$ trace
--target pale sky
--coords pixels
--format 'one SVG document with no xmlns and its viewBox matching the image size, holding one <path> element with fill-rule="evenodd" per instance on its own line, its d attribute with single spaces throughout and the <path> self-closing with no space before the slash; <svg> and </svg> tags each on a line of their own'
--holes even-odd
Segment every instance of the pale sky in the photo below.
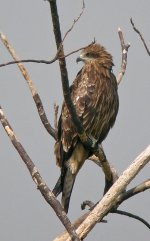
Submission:
<svg viewBox="0 0 150 241">
<path fill-rule="evenodd" d="M 106 155 L 119 173 L 123 172 L 141 151 L 145 149 L 150 143 L 150 114 L 149 107 L 150 101 L 149 58 L 138 35 L 133 30 L 129 20 L 131 16 L 136 25 L 141 31 L 150 48 L 150 38 L 149 27 L 150 17 L 149 13 L 150 5 L 149 0 L 141 1 L 121 1 L 117 0 L 111 1 L 85 0 L 86 9 L 82 17 L 64 42 L 66 53 L 91 43 L 95 36 L 97 42 L 101 43 L 113 55 L 115 64 L 114 72 L 117 76 L 121 62 L 121 53 L 120 44 L 117 32 L 118 26 L 123 30 L 126 41 L 131 43 L 128 56 L 127 71 L 119 87 L 120 107 L 115 126 L 103 143 Z M 0 125 L 0 161 L 1 165 L 0 172 L 1 194 L 0 217 L 0 241 L 51 241 L 64 229 L 54 212 L 45 201 L 33 182 L 24 164 Z M 39 118 L 29 90 L 21 74 L 16 66 L 10 66 L 0 69 L 0 102 L 17 136 L 36 165 L 42 176 L 52 190 L 59 175 L 59 169 L 55 164 L 55 158 L 53 152 L 54 141 L 45 130 Z M 48 2 L 41 0 L 6 0 L 1 0 L 0 9 L 0 29 L 7 37 L 19 56 L 24 59 L 28 58 L 49 60 L 56 54 L 55 44 Z M 108 224 L 98 224 L 86 239 L 88 241 L 124 241 L 129 240 L 134 241 L 149 240 L 150 232 L 142 223 L 126 217 L 113 214 L 106 216 Z M 97 201 L 103 196 L 104 176 L 101 170 L 91 162 L 87 161 L 78 175 L 72 194 L 68 216 L 73 221 L 83 213 L 80 209 L 80 204 L 85 200 Z M 25 65 L 40 95 L 50 122 L 53 123 L 54 116 L 53 105 L 55 101 L 61 106 L 62 100 L 62 94 L 58 62 L 51 65 L 31 64 Z M 60 18 L 62 32 L 63 36 L 80 12 L 82 4 L 81 0 L 73 1 L 72 0 L 57 1 Z M 150 193 L 147 191 L 132 198 L 119 207 L 119 209 L 131 212 L 145 219 L 150 223 L 150 213 L 149 209 Z M 67 64 L 70 84 L 83 64 L 75 64 L 79 52 L 67 58 Z M 128 187 L 132 187 L 149 178 L 150 164 L 148 164 Z M 2 63 L 12 59 L 0 41 L 0 58 Z"/>
</svg>

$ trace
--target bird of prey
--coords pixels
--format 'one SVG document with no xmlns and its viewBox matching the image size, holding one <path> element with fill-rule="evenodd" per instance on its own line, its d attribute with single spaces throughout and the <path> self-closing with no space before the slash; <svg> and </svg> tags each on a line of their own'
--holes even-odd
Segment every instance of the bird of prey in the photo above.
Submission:
<svg viewBox="0 0 150 241">
<path fill-rule="evenodd" d="M 119 103 L 116 78 L 112 71 L 113 63 L 112 56 L 106 51 L 104 47 L 97 43 L 93 43 L 82 50 L 80 55 L 77 59 L 77 61 L 83 61 L 84 65 L 77 75 L 70 89 L 71 97 L 76 110 L 76 112 L 82 123 L 87 135 L 94 139 L 99 145 L 105 139 L 110 129 L 114 124 L 118 111 Z M 55 145 L 55 150 L 56 160 L 61 169 L 61 174 L 53 190 L 54 195 L 58 196 L 62 191 L 62 205 L 66 213 L 68 212 L 70 198 L 75 179 L 78 172 L 87 158 L 93 154 L 82 143 L 78 135 L 65 101 L 64 101 L 58 125 L 58 139 Z"/>
</svg>

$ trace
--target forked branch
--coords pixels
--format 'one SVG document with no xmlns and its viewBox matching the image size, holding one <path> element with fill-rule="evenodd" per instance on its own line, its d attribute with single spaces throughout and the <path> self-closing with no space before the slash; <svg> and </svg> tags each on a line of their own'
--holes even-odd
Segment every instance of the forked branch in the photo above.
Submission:
<svg viewBox="0 0 150 241">
<path fill-rule="evenodd" d="M 132 18 L 130 18 L 130 21 L 134 30 L 140 37 L 147 52 L 150 57 L 150 51 L 142 35 L 140 31 L 136 28 Z"/>
<path fill-rule="evenodd" d="M 60 203 L 53 194 L 42 178 L 39 172 L 29 156 L 17 138 L 11 126 L 5 116 L 3 111 L 1 107 L 0 108 L 0 120 L 4 129 L 9 137 L 14 147 L 17 151 L 24 162 L 29 171 L 30 174 L 37 187 L 40 191 L 42 195 L 45 199 L 48 204 L 53 208 L 56 214 L 70 235 L 71 239 L 72 240 L 76 241 L 80 241 L 71 223 L 63 209 Z"/>
<path fill-rule="evenodd" d="M 87 216 L 86 218 L 77 229 L 77 233 L 81 239 L 84 239 L 91 230 L 96 224 L 97 222 L 101 221 L 104 216 L 107 215 L 110 210 L 117 205 L 117 200 L 120 194 L 124 192 L 124 191 L 127 186 L 131 181 L 139 172 L 150 160 L 150 146 L 148 146 L 131 164 L 123 173 L 114 184 L 108 191 L 102 199 Z M 70 240 L 69 236 L 65 236 L 65 239 L 61 238 L 64 236 L 60 236 L 55 239 L 55 241 L 62 241 L 71 241 Z"/>
<path fill-rule="evenodd" d="M 50 122 L 49 122 L 44 109 L 41 98 L 40 97 L 26 69 L 23 65 L 22 63 L 19 63 L 17 64 L 23 76 L 27 83 L 30 90 L 35 103 L 41 120 L 45 128 L 52 137 L 56 140 L 57 136 L 57 131 L 51 126 Z M 15 52 L 15 51 L 12 46 L 11 46 L 9 42 L 4 34 L 0 33 L 0 38 L 4 45 L 7 49 L 10 54 L 15 61 L 18 61 L 19 59 Z"/>
<path fill-rule="evenodd" d="M 65 101 L 69 111 L 72 117 L 73 123 L 75 124 L 78 134 L 80 137 L 83 143 L 87 144 L 88 141 L 90 141 L 90 145 L 91 145 L 91 141 L 87 136 L 85 132 L 82 124 L 76 113 L 76 111 L 71 99 L 70 91 L 69 86 L 68 74 L 67 70 L 65 57 L 63 57 L 64 55 L 63 43 L 61 34 L 59 18 L 56 1 L 53 1 L 49 0 L 50 7 L 54 33 L 57 49 L 58 50 L 59 50 L 59 59 L 59 65 L 60 69 L 62 86 L 64 98 Z M 60 47 L 61 45 L 61 49 L 59 49 Z"/>
</svg>

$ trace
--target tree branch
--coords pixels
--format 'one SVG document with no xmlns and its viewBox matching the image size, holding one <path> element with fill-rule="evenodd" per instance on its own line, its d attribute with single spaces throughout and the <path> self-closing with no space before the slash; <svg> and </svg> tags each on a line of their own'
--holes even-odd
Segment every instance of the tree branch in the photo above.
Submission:
<svg viewBox="0 0 150 241">
<path fill-rule="evenodd" d="M 138 216 L 128 212 L 120 210 L 116 210 L 111 212 L 114 213 L 126 216 L 130 217 L 137 220 L 141 222 L 150 229 L 150 224 L 142 218 Z"/>
<path fill-rule="evenodd" d="M 54 105 L 54 126 L 56 131 L 58 128 L 58 113 L 59 107 L 55 102 Z"/>
<path fill-rule="evenodd" d="M 105 184 L 104 193 L 108 190 L 113 183 L 117 180 L 118 176 L 116 169 L 112 166 L 110 164 L 106 157 L 106 156 L 103 149 L 102 145 L 99 146 L 99 152 L 98 150 L 97 155 L 94 155 L 89 158 L 89 160 L 91 160 L 102 168 L 105 174 Z M 130 46 L 129 42 L 127 45 L 125 42 L 122 30 L 119 27 L 118 32 L 118 33 L 120 41 L 122 52 L 122 58 L 121 69 L 117 77 L 117 81 L 118 85 L 119 85 L 125 73 L 127 64 L 127 56 L 128 50 Z"/>
<path fill-rule="evenodd" d="M 94 208 L 88 215 L 87 217 L 79 227 L 76 231 L 77 231 L 77 233 L 81 239 L 84 239 L 86 236 L 96 224 L 97 222 L 101 221 L 104 216 L 117 204 L 117 199 L 120 194 L 124 191 L 127 186 L 131 181 L 138 173 L 150 160 L 150 144 L 131 164 L 123 173 L 114 184 L 108 191 L 102 199 Z M 61 236 L 59 240 L 58 238 L 57 241 L 62 241 Z M 68 237 L 67 241 L 71 240 Z"/>
<path fill-rule="evenodd" d="M 66 39 L 67 35 L 72 31 L 75 25 L 79 20 L 83 14 L 85 9 L 85 5 L 84 0 L 82 0 L 82 7 L 81 11 L 79 15 L 76 19 L 74 19 L 73 23 L 69 29 L 68 29 L 63 38 L 61 43 L 60 44 L 58 49 L 62 50 L 61 49 L 63 44 L 65 39 Z"/>
<path fill-rule="evenodd" d="M 119 210 L 117 209 L 118 210 L 114 210 L 110 211 L 110 213 L 114 213 L 119 214 L 130 217 L 136 219 L 140 221 L 144 224 L 150 229 L 150 224 L 142 218 L 138 216 L 128 212 Z M 87 200 L 83 202 L 81 206 L 81 209 L 84 210 L 87 205 L 90 209 L 91 211 L 94 206 L 94 203 L 88 200 Z M 100 221 L 107 222 L 106 220 L 102 220 Z"/>
<path fill-rule="evenodd" d="M 150 179 L 149 179 L 144 182 L 133 188 L 128 191 L 122 192 L 124 193 L 118 196 L 116 206 L 118 207 L 121 203 L 134 195 L 135 195 L 146 190 L 150 188 Z M 88 212 L 84 214 L 74 222 L 73 223 L 73 224 L 76 230 L 79 226 L 80 226 L 82 222 L 86 219 L 90 212 L 88 210 Z M 94 203 L 88 200 L 86 200 L 81 204 L 81 208 L 83 211 L 86 207 L 87 205 L 90 209 L 90 211 L 92 210 L 95 205 Z M 68 235 L 66 231 L 65 231 L 57 237 L 52 241 L 66 241 L 66 240 L 68 237 Z M 130 213 L 130 215 L 130 216 L 132 215 L 132 219 L 133 218 L 137 219 L 142 222 L 149 228 L 150 224 L 143 219 L 136 215 Z M 129 216 L 129 215 L 126 214 L 129 214 L 128 212 L 116 210 L 111 211 L 111 213 L 117 213 L 122 212 L 122 216 L 123 215 Z M 107 223 L 107 220 L 102 219 L 101 222 Z"/>
<path fill-rule="evenodd" d="M 44 109 L 41 99 L 38 93 L 37 92 L 35 87 L 27 71 L 23 65 L 22 63 L 19 63 L 17 64 L 23 76 L 26 81 L 31 92 L 32 96 L 37 108 L 39 116 L 45 128 L 52 137 L 56 140 L 57 138 L 57 131 L 53 128 L 49 122 Z M 10 54 L 15 61 L 18 61 L 18 57 L 15 52 L 15 51 L 10 44 L 7 39 L 5 35 L 1 33 L 0 32 L 0 37 L 4 45 L 7 49 Z"/>
<path fill-rule="evenodd" d="M 68 74 L 64 54 L 63 44 L 61 34 L 60 26 L 59 17 L 57 9 L 57 5 L 56 0 L 54 1 L 48 0 L 50 4 L 51 14 L 53 26 L 53 30 L 54 32 L 57 49 L 59 49 L 61 45 L 61 48 L 59 54 L 59 65 L 60 69 L 62 86 L 63 90 L 64 99 L 65 101 L 72 118 L 74 125 L 76 126 L 77 132 L 83 144 L 89 147 L 89 149 L 92 145 L 93 144 L 89 137 L 87 136 L 85 132 L 82 124 L 78 116 L 77 115 L 76 111 L 71 98 L 69 86 Z M 78 17 L 77 22 L 79 19 Z"/>
<path fill-rule="evenodd" d="M 79 241 L 79 239 L 71 223 L 63 209 L 60 203 L 53 194 L 42 178 L 39 172 L 29 156 L 21 144 L 18 140 L 13 130 L 5 116 L 3 111 L 1 107 L 0 108 L 0 120 L 4 129 L 9 137 L 13 145 L 17 151 L 27 167 L 31 176 L 37 187 L 40 191 L 42 195 L 50 206 L 53 208 L 56 214 L 60 220 L 63 224 L 70 235 L 71 236 L 71 240 L 78 241 Z"/>
<path fill-rule="evenodd" d="M 50 60 L 43 60 L 29 59 L 25 59 L 13 61 L 5 62 L 7 63 L 0 64 L 0 67 L 4 67 L 10 65 L 21 63 L 40 63 L 47 64 L 51 64 L 60 59 L 68 57 L 73 54 L 87 47 L 88 46 L 90 45 L 88 45 L 83 47 L 82 47 L 76 50 L 72 51 L 67 54 L 63 56 L 58 56 L 59 50 L 57 52 L 55 56 Z M 1 32 L 0 34 L 2 34 Z"/>
<path fill-rule="evenodd" d="M 128 42 L 127 44 L 125 43 L 123 33 L 121 29 L 119 27 L 118 29 L 118 33 L 120 41 L 122 52 L 122 58 L 121 69 L 117 77 L 117 81 L 118 85 L 119 85 L 125 73 L 127 64 L 127 56 L 128 50 L 130 46 L 130 45 Z"/>
<path fill-rule="evenodd" d="M 132 18 L 130 18 L 130 21 L 135 32 L 139 35 L 141 39 L 148 54 L 150 57 L 150 51 L 142 35 L 140 31 L 136 28 Z"/>
<path fill-rule="evenodd" d="M 107 212 L 115 205 L 116 201 L 116 199 L 120 193 L 124 191 L 126 187 L 130 182 L 138 173 L 150 160 L 150 146 L 148 146 L 135 160 L 129 167 L 118 179 L 114 184 L 109 190 L 100 202 L 99 202 L 86 219 L 77 230 L 77 234 L 78 233 L 80 238 L 84 238 L 95 225 L 97 221 L 102 219 Z"/>
<path fill-rule="evenodd" d="M 141 183 L 133 188 L 132 188 L 129 190 L 120 195 L 117 201 L 117 205 L 119 205 L 124 201 L 134 196 L 135 195 L 140 193 L 148 189 L 150 189 L 150 179 L 147 179 L 147 180 Z"/>
</svg>

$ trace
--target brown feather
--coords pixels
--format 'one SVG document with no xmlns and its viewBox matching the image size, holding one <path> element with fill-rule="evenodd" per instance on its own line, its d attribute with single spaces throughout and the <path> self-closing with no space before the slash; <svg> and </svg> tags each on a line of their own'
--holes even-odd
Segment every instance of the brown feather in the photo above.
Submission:
<svg viewBox="0 0 150 241">
<path fill-rule="evenodd" d="M 100 143 L 105 139 L 110 129 L 113 125 L 115 121 L 118 110 L 119 104 L 117 89 L 117 82 L 115 77 L 112 71 L 113 62 L 112 61 L 112 57 L 103 47 L 98 44 L 93 44 L 88 47 L 81 52 L 80 58 L 85 64 L 84 66 L 77 76 L 73 83 L 71 87 L 71 97 L 76 109 L 77 114 L 82 122 L 84 127 L 87 134 L 91 136 L 95 139 Z M 73 123 L 69 112 L 64 101 L 62 108 L 61 116 L 59 123 L 59 133 L 58 140 L 55 146 L 56 151 L 56 158 L 59 165 L 63 174 L 62 177 L 62 193 L 65 188 L 65 184 L 67 181 L 64 176 L 67 175 L 67 169 L 72 172 L 74 166 L 76 166 L 75 172 L 71 173 L 74 175 L 74 180 L 77 173 L 87 157 L 92 154 L 84 148 L 77 135 L 76 128 Z M 68 198 L 68 194 L 66 194 L 67 205 L 69 205 L 70 195 L 71 195 L 72 187 L 70 187 L 70 194 L 67 188 L 67 193 L 69 193 L 69 200 Z M 65 207 L 66 211 L 68 211 L 68 206 L 66 209 L 65 200 L 65 195 L 63 192 L 63 204 Z M 76 151 L 80 152 L 82 148 L 82 153 L 74 158 Z"/>
</svg>

